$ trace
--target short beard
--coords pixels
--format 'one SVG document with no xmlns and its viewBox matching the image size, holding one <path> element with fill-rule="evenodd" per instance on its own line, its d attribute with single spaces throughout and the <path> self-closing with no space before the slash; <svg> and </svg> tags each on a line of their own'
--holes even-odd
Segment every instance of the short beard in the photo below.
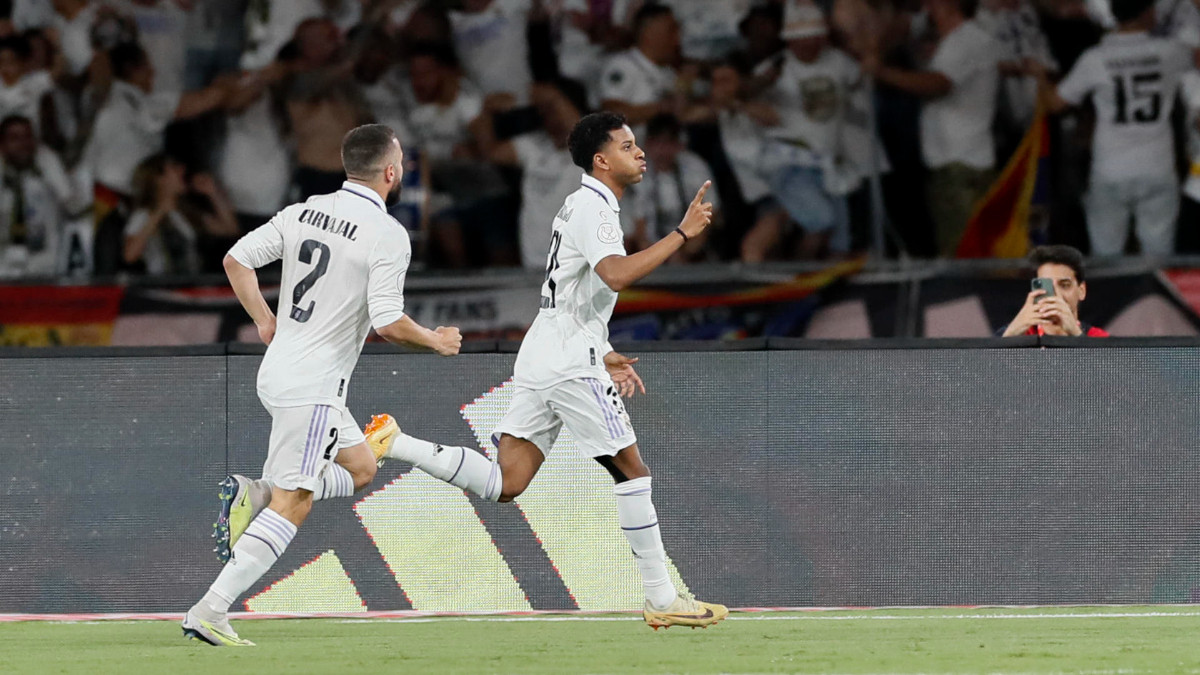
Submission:
<svg viewBox="0 0 1200 675">
<path fill-rule="evenodd" d="M 384 201 L 386 206 L 389 207 L 396 205 L 399 201 L 402 190 L 402 182 L 397 181 L 395 185 L 389 190 Z"/>
</svg>

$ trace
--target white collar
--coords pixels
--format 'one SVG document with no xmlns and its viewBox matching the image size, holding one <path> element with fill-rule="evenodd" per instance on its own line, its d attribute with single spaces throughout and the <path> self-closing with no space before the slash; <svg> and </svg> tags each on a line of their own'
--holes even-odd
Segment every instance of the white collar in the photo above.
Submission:
<svg viewBox="0 0 1200 675">
<path fill-rule="evenodd" d="M 375 204 L 382 210 L 386 212 L 387 210 L 384 202 L 380 196 L 374 190 L 350 181 L 344 181 L 342 185 L 341 189 L 367 199 Z"/>
<path fill-rule="evenodd" d="M 585 173 L 582 177 L 581 183 L 583 188 L 588 188 L 596 192 L 610 207 L 615 212 L 620 212 L 620 206 L 617 198 L 609 187 L 594 177 Z"/>
</svg>

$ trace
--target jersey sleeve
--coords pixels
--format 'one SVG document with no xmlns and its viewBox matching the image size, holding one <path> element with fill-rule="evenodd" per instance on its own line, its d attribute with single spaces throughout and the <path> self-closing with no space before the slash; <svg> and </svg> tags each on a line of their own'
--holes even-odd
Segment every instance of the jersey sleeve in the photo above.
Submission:
<svg viewBox="0 0 1200 675">
<path fill-rule="evenodd" d="M 229 255 L 245 266 L 256 269 L 282 258 L 284 249 L 284 241 L 282 227 L 286 211 L 280 211 L 271 220 L 247 234 L 237 241 L 229 251 Z"/>
<path fill-rule="evenodd" d="M 373 326 L 377 329 L 395 322 L 404 316 L 404 298 L 403 293 L 407 270 L 411 259 L 411 248 L 407 231 L 398 226 L 378 242 L 373 250 L 369 261 L 368 278 L 368 312 Z"/>
<path fill-rule="evenodd" d="M 1093 51 L 1088 51 L 1082 55 L 1068 74 L 1057 86 L 1057 91 L 1060 98 L 1072 105 L 1078 105 L 1097 87 L 1099 75 L 1097 71 L 1098 62 Z"/>
<path fill-rule="evenodd" d="M 602 208 L 595 217 L 586 219 L 576 234 L 579 247 L 590 267 L 594 268 L 601 260 L 612 255 L 626 256 L 624 245 L 624 234 L 617 214 L 606 208 Z"/>
</svg>

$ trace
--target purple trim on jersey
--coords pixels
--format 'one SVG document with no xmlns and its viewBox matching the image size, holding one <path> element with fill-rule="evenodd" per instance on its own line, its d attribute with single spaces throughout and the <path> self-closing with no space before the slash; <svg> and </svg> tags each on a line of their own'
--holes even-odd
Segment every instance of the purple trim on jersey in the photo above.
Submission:
<svg viewBox="0 0 1200 675">
<path fill-rule="evenodd" d="M 591 387 L 595 397 L 605 419 L 606 425 L 610 434 L 610 438 L 614 440 L 620 438 L 621 434 L 619 420 L 608 404 L 604 396 L 599 381 L 593 378 L 583 378 Z"/>
<path fill-rule="evenodd" d="M 270 541 L 262 537 L 258 536 L 251 532 L 247 531 L 243 535 L 251 537 L 260 541 L 267 545 L 277 558 L 281 557 L 281 552 L 277 550 L 274 544 Z"/>
<path fill-rule="evenodd" d="M 596 188 L 592 186 L 585 183 L 581 186 L 593 191 L 603 199 L 607 205 L 608 204 L 612 209 L 612 205 L 608 201 L 608 200 L 605 194 Z"/>
<path fill-rule="evenodd" d="M 378 207 L 386 213 L 386 209 L 373 199 L 367 195 L 361 194 L 344 186 L 339 189 L 339 191 L 344 191 L 348 193 L 359 197 L 365 199 L 370 202 L 377 207 Z"/>
</svg>

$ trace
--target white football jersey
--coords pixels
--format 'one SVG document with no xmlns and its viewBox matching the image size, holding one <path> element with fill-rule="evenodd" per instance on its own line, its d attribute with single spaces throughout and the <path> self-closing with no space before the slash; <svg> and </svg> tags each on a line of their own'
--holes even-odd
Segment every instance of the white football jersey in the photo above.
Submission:
<svg viewBox="0 0 1200 675">
<path fill-rule="evenodd" d="M 1109 33 L 1097 45 L 1084 52 L 1057 89 L 1060 97 L 1068 103 L 1079 105 L 1090 93 L 1096 109 L 1096 126 L 1093 143 L 1092 176 L 1109 182 L 1138 177 L 1168 178 L 1174 175 L 1173 133 L 1170 120 L 1181 76 L 1191 68 L 1190 50 L 1182 44 L 1169 39 L 1153 37 L 1145 33 Z"/>
<path fill-rule="evenodd" d="M 612 349 L 608 344 L 608 325 L 618 296 L 594 270 L 596 264 L 610 255 L 625 255 L 623 236 L 619 218 L 620 207 L 613 192 L 599 180 L 584 174 L 581 188 L 568 196 L 554 220 L 544 282 L 541 291 L 541 309 L 523 340 L 514 369 L 515 384 L 540 390 L 570 379 L 606 376 L 602 357 Z"/>
<path fill-rule="evenodd" d="M 371 325 L 382 328 L 404 316 L 403 286 L 412 251 L 407 230 L 388 214 L 379 195 L 370 189 L 347 181 L 339 191 L 286 207 L 264 225 L 238 240 L 229 253 L 246 267 L 257 268 L 282 258 L 283 262 L 276 331 L 258 372 L 258 394 L 264 402 L 277 407 L 316 404 L 344 406 L 349 380 Z"/>
</svg>

